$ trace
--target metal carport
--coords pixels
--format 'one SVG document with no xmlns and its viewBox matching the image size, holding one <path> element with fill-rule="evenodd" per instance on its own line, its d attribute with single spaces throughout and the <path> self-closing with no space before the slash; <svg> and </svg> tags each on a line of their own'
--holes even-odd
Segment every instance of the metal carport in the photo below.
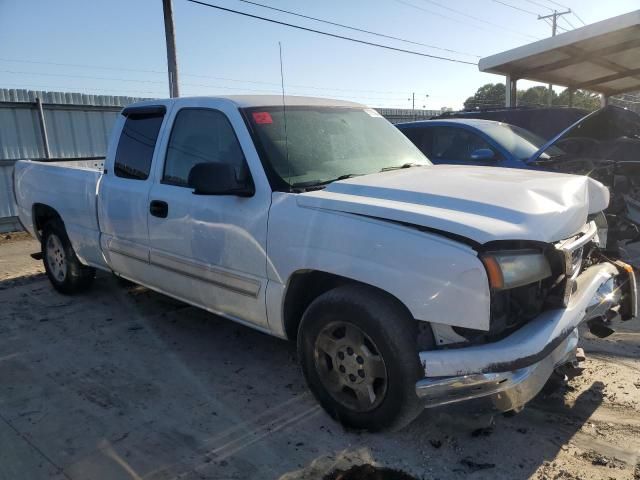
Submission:
<svg viewBox="0 0 640 480">
<path fill-rule="evenodd" d="M 480 59 L 478 66 L 481 72 L 500 74 L 506 76 L 506 106 L 516 106 L 516 83 L 519 78 L 568 87 L 572 91 L 579 89 L 585 89 L 602 94 L 605 105 L 609 96 L 640 90 L 640 10 L 637 10 L 510 50 Z"/>
</svg>

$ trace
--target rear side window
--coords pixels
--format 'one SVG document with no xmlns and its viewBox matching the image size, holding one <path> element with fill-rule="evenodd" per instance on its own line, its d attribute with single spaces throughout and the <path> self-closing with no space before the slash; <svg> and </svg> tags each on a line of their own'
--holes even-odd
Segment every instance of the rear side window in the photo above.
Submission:
<svg viewBox="0 0 640 480">
<path fill-rule="evenodd" d="M 144 180 L 148 178 L 155 146 L 163 118 L 163 114 L 132 114 L 127 117 L 121 134 L 116 153 L 114 172 L 117 177 L 139 180 Z"/>
<path fill-rule="evenodd" d="M 210 109 L 194 108 L 185 108 L 179 111 L 175 119 L 167 150 L 162 183 L 187 187 L 190 171 L 196 164 L 209 162 L 230 164 L 234 169 L 238 179 L 245 178 L 248 173 L 243 153 L 232 126 L 227 118 L 222 112 Z"/>
<path fill-rule="evenodd" d="M 432 153 L 433 140 L 432 131 L 430 128 L 414 127 L 408 127 L 404 128 L 401 128 L 401 131 L 421 150 L 423 154 L 429 158 L 431 157 Z"/>
</svg>

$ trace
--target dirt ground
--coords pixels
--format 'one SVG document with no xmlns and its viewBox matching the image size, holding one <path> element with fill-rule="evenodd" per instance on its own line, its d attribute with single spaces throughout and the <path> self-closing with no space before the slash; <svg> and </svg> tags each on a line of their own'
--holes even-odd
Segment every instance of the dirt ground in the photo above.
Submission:
<svg viewBox="0 0 640 480">
<path fill-rule="evenodd" d="M 206 313 L 139 287 L 124 286 L 109 275 L 100 274 L 92 291 L 72 298 L 55 293 L 42 273 L 41 264 L 28 256 L 39 249 L 34 240 L 1 238 L 0 243 L 0 479 L 282 479 L 350 478 L 336 471 L 367 463 L 396 470 L 394 475 L 365 478 L 476 479 L 640 479 L 640 324 L 631 322 L 625 331 L 600 340 L 585 333 L 582 344 L 587 354 L 585 375 L 572 380 L 566 389 L 540 397 L 516 417 L 475 417 L 459 409 L 430 409 L 404 431 L 391 434 L 371 434 L 345 431 L 318 407 L 306 389 L 292 345 Z"/>
</svg>

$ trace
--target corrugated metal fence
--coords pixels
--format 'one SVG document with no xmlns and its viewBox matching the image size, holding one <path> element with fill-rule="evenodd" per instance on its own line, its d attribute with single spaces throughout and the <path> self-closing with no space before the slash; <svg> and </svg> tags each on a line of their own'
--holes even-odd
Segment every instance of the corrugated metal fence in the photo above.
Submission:
<svg viewBox="0 0 640 480">
<path fill-rule="evenodd" d="M 88 95 L 79 93 L 50 92 L 26 90 L 0 89 L 0 233 L 20 228 L 16 217 L 17 213 L 14 201 L 12 178 L 13 166 L 17 160 L 26 159 L 45 161 L 49 160 L 101 158 L 105 156 L 110 132 L 118 112 L 126 105 L 143 99 L 123 96 Z M 424 119 L 441 113 L 433 110 L 385 109 L 377 111 L 393 123 Z"/>
<path fill-rule="evenodd" d="M 0 89 L 0 232 L 13 230 L 19 228 L 16 218 L 17 214 L 14 201 L 12 179 L 13 166 L 17 160 L 26 159 L 45 161 L 50 160 L 67 160 L 105 157 L 109 133 L 119 111 L 126 105 L 142 99 L 131 97 L 93 95 L 71 93 Z"/>
<path fill-rule="evenodd" d="M 377 111 L 388 120 L 392 123 L 396 124 L 397 123 L 408 122 L 420 120 L 425 120 L 443 113 L 439 110 L 422 110 L 400 109 L 378 108 Z"/>
</svg>

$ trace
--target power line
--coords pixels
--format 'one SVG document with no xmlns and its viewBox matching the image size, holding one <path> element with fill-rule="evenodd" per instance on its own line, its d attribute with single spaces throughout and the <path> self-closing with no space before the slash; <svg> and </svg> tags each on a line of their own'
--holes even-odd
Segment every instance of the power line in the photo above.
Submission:
<svg viewBox="0 0 640 480">
<path fill-rule="evenodd" d="M 442 14 L 442 13 L 431 10 L 425 8 L 411 3 L 404 0 L 394 0 L 396 2 L 427 13 L 431 15 L 435 15 L 448 20 L 475 28 L 487 31 L 495 32 L 495 30 L 490 30 L 482 26 L 477 25 L 455 18 Z M 515 34 L 524 37 L 536 39 L 538 38 L 525 34 L 519 32 L 515 32 Z M 451 8 L 437 5 L 448 10 L 452 10 Z M 467 17 L 469 15 L 463 14 Z M 509 31 L 508 28 L 504 30 Z M 455 12 L 459 14 L 461 12 Z M 500 28 L 505 28 L 500 26 Z"/>
<path fill-rule="evenodd" d="M 471 56 L 478 58 L 482 57 L 481 56 L 433 45 L 405 39 L 398 37 L 380 33 L 327 20 L 307 15 L 266 5 L 248 0 L 237 0 L 244 3 L 287 14 L 339 27 L 385 38 L 407 43 L 409 44 L 418 45 L 437 50 Z"/>
<path fill-rule="evenodd" d="M 27 75 L 48 76 L 61 77 L 80 78 L 96 80 L 122 81 L 126 82 L 143 83 L 151 83 L 164 85 L 167 83 L 163 81 L 148 80 L 105 77 L 93 76 L 87 75 L 67 74 L 36 72 L 15 71 L 11 70 L 0 70 L 0 73 L 18 74 Z"/>
<path fill-rule="evenodd" d="M 33 61 L 18 59 L 12 59 L 0 58 L 0 62 L 61 66 L 65 67 L 90 68 L 109 70 L 118 70 L 145 73 L 151 73 L 166 74 L 162 71 L 130 69 L 115 67 L 73 64 L 39 61 Z M 315 90 L 351 92 L 358 92 L 382 94 L 395 95 L 400 93 L 397 92 L 361 89 L 352 89 L 323 87 L 295 84 L 290 84 L 291 87 Z M 215 76 L 199 74 L 191 74 L 182 72 L 180 75 L 197 78 L 204 78 L 225 81 L 264 85 L 279 86 L 280 83 Z M 166 84 L 164 81 L 136 80 L 121 79 L 124 81 L 138 81 L 148 83 Z M 37 72 L 16 72 L 16 74 L 61 75 L 63 74 L 44 74 Z M 108 77 L 101 77 L 91 76 L 90 79 L 119 80 L 118 78 Z M 72 74 L 66 74 L 66 76 L 77 78 L 80 75 Z M 3 70 L 7 73 L 11 73 L 13 71 Z"/>
<path fill-rule="evenodd" d="M 514 33 L 518 35 L 531 38 L 538 39 L 538 38 L 530 35 L 515 31 L 501 25 L 466 13 L 450 7 L 439 3 L 433 0 L 422 0 L 429 3 L 430 3 L 439 7 L 458 14 L 475 20 L 481 22 L 500 28 L 508 32 Z"/>
<path fill-rule="evenodd" d="M 159 81 L 106 77 L 91 76 L 85 75 L 46 73 L 42 72 L 29 72 L 5 70 L 0 70 L 1 73 L 61 77 L 90 79 L 95 80 L 122 81 L 126 82 L 143 83 L 151 83 L 164 85 L 165 82 Z M 182 84 L 188 86 L 201 87 L 228 90 L 269 93 L 279 93 L 281 90 L 264 88 L 265 89 L 257 89 L 237 86 L 235 87 L 220 85 L 193 83 L 188 82 Z M 375 97 L 364 95 L 338 95 L 331 93 L 330 95 L 337 98 L 357 98 L 371 100 L 397 101 L 406 98 L 400 92 L 388 93 L 398 95 L 398 97 Z M 319 90 L 332 90 L 319 87 L 302 87 L 295 85 L 288 85 L 288 87 L 299 88 L 315 88 Z M 291 93 L 302 95 L 311 95 L 308 93 L 299 90 Z M 362 90 L 351 90 L 355 92 L 362 92 Z"/>
<path fill-rule="evenodd" d="M 565 5 L 553 0 L 545 0 L 548 2 L 555 5 L 560 7 L 566 10 L 571 10 L 571 13 L 581 22 L 583 26 L 587 25 L 577 13 L 572 9 L 566 5 Z M 532 0 L 526 0 L 532 2 L 534 1 Z"/>
<path fill-rule="evenodd" d="M 500 0 L 493 0 L 494 2 L 505 6 L 525 13 L 530 14 L 537 16 L 539 14 L 538 13 L 515 6 L 511 4 L 504 2 Z"/>
<path fill-rule="evenodd" d="M 12 83 L 11 83 L 5 85 L 13 85 L 17 89 L 21 89 L 26 86 L 31 87 L 40 88 L 48 90 L 62 89 L 71 90 L 76 90 L 72 93 L 82 93 L 77 91 L 79 87 L 74 87 L 55 85 L 26 84 L 22 83 L 18 84 Z M 128 95 L 121 93 L 121 90 L 106 89 L 96 88 L 83 88 L 81 89 L 86 91 L 109 92 L 119 92 L 119 95 L 128 96 Z M 127 90 L 131 92 L 142 93 L 148 93 L 157 95 L 161 96 L 165 95 L 164 91 L 162 92 L 157 91 L 141 90 Z"/>
<path fill-rule="evenodd" d="M 116 67 L 109 67 L 85 64 L 61 63 L 54 62 L 36 61 L 12 59 L 0 58 L 0 61 L 15 63 L 39 64 L 48 65 L 69 67 L 88 68 L 111 70 L 126 71 L 146 73 L 163 74 L 163 75 L 167 72 L 155 70 L 149 70 L 135 69 Z"/>
<path fill-rule="evenodd" d="M 526 0 L 527 2 L 537 6 L 540 7 L 548 9 L 552 11 L 555 10 L 547 5 L 546 5 L 539 3 L 534 0 Z"/>
<path fill-rule="evenodd" d="M 562 4 L 557 2 L 558 1 L 552 0 L 545 0 L 555 5 L 565 9 L 567 10 L 570 8 L 567 6 Z"/>
<path fill-rule="evenodd" d="M 120 95 L 126 95 L 123 90 L 103 88 L 91 88 L 63 85 L 48 85 L 24 83 L 9 83 L 3 85 L 11 86 L 19 89 L 23 87 L 32 87 L 40 89 L 51 90 L 61 89 L 66 90 L 72 90 L 76 93 L 82 93 L 81 91 L 113 93 L 117 93 Z M 407 102 L 407 98 L 389 99 L 377 99 L 369 97 L 353 96 L 343 96 L 335 98 L 349 99 L 357 101 L 362 100 L 374 100 L 372 101 L 382 100 L 388 105 L 396 105 Z M 152 90 L 125 89 L 129 92 L 153 94 L 159 96 L 163 96 L 165 95 L 164 91 Z M 265 93 L 278 93 L 278 90 L 253 90 Z M 304 95 L 303 93 L 295 92 L 291 93 L 295 95 Z M 224 87 L 216 87 L 219 88 L 226 88 Z M 190 92 L 193 93 L 194 89 Z"/>
<path fill-rule="evenodd" d="M 563 19 L 569 26 L 571 28 L 575 30 L 577 28 L 567 19 L 569 18 L 561 17 L 561 19 Z"/>
<path fill-rule="evenodd" d="M 211 4 L 198 0 L 186 0 L 189 2 L 231 13 L 288 27 L 317 34 L 361 44 L 372 46 L 388 50 L 420 56 L 433 59 L 446 61 L 450 62 L 476 66 L 477 63 L 446 57 L 433 55 L 421 52 L 413 51 L 367 41 L 345 36 L 322 31 L 273 19 L 231 9 Z"/>
<path fill-rule="evenodd" d="M 126 82 L 141 83 L 166 84 L 162 81 L 132 79 L 109 77 L 102 77 L 85 75 L 65 74 L 48 73 L 40 72 L 29 72 L 5 70 L 0 70 L 1 73 L 61 77 L 89 79 L 96 80 L 121 81 Z M 191 86 L 227 90 L 267 93 L 279 93 L 281 90 L 273 89 L 258 89 L 243 87 L 233 87 L 220 85 L 193 83 L 185 82 L 183 86 Z M 369 100 L 381 100 L 396 101 L 401 99 L 399 98 L 374 97 L 363 95 L 338 95 L 331 93 L 330 95 L 337 98 L 357 98 Z M 303 95 L 309 95 L 308 92 L 297 91 L 292 93 Z M 289 85 L 289 87 L 297 87 L 294 85 Z M 318 87 L 317 88 L 323 90 L 329 90 Z M 361 90 L 355 90 L 353 91 L 361 92 Z M 393 94 L 400 96 L 400 93 Z"/>
<path fill-rule="evenodd" d="M 574 11 L 572 11 L 573 15 L 584 25 L 582 26 L 586 26 L 587 25 L 586 22 L 584 22 L 580 16 Z"/>
</svg>

